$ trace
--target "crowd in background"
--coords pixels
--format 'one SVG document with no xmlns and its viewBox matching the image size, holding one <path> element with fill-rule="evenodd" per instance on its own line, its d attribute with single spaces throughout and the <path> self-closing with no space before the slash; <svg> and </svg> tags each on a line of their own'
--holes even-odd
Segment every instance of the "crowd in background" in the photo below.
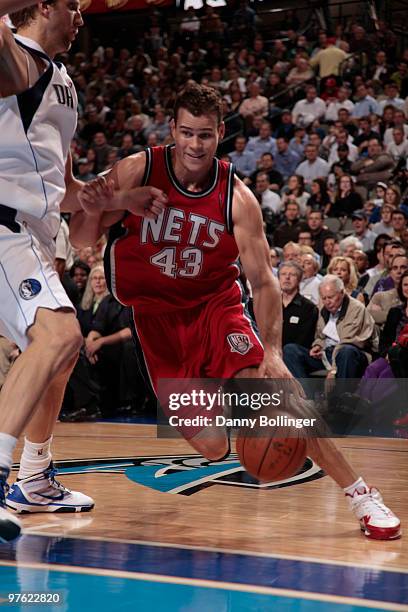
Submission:
<svg viewBox="0 0 408 612">
<path fill-rule="evenodd" d="M 63 58 L 79 94 L 79 126 L 71 148 L 75 175 L 86 182 L 112 167 L 119 160 L 149 146 L 172 143 L 169 124 L 176 93 L 190 79 L 211 86 L 222 94 L 226 135 L 219 149 L 219 157 L 233 162 L 237 173 L 259 200 L 270 250 L 272 271 L 279 277 L 283 302 L 283 357 L 294 375 L 305 378 L 313 372 L 324 372 L 328 378 L 404 377 L 408 364 L 404 341 L 408 324 L 408 168 L 408 49 L 401 49 L 392 30 L 382 21 L 370 33 L 358 21 L 336 26 L 334 33 L 321 30 L 302 34 L 296 12 L 287 13 L 281 28 L 265 36 L 260 30 L 261 21 L 253 8 L 243 1 L 235 11 L 223 16 L 213 8 L 186 11 L 177 28 L 168 29 L 157 11 L 152 11 L 144 36 L 132 49 L 97 46 L 90 57 L 78 51 Z M 134 377 L 137 368 L 128 311 L 108 294 L 101 264 L 104 242 L 72 254 L 66 225 L 62 226 L 57 268 L 77 308 L 85 343 L 65 399 L 62 418 L 78 420 L 145 410 L 148 394 L 141 377 Z M 405 431 L 408 419 L 395 418 L 396 426 Z"/>
</svg>

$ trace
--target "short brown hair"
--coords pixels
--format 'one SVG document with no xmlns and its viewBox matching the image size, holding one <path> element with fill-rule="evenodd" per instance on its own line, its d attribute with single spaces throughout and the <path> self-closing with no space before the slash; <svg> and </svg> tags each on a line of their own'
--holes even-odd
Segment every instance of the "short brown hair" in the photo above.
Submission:
<svg viewBox="0 0 408 612">
<path fill-rule="evenodd" d="M 217 123 L 220 124 L 222 120 L 222 100 L 221 96 L 216 89 L 208 86 L 198 84 L 194 82 L 185 87 L 177 96 L 174 107 L 174 120 L 177 121 L 178 112 L 180 108 L 184 108 L 195 117 L 213 114 L 217 115 Z"/>
<path fill-rule="evenodd" d="M 9 17 L 13 25 L 17 30 L 21 28 L 29 25 L 35 19 L 38 8 L 37 4 L 33 4 L 33 5 L 24 9 L 10 13 L 9 12 Z M 55 4 L 56 0 L 44 0 L 42 4 Z"/>
</svg>

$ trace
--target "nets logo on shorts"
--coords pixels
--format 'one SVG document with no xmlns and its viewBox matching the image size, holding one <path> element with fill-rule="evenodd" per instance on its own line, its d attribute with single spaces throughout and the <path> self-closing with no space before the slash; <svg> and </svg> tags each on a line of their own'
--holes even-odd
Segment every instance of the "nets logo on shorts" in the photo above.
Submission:
<svg viewBox="0 0 408 612">
<path fill-rule="evenodd" d="M 231 348 L 231 352 L 236 352 L 242 354 L 240 355 L 245 355 L 253 346 L 248 335 L 244 334 L 230 334 L 226 337 Z"/>
<path fill-rule="evenodd" d="M 27 300 L 33 299 L 37 295 L 39 294 L 42 288 L 41 284 L 38 280 L 34 279 L 25 279 L 20 283 L 19 290 L 19 294 L 22 299 Z"/>
</svg>

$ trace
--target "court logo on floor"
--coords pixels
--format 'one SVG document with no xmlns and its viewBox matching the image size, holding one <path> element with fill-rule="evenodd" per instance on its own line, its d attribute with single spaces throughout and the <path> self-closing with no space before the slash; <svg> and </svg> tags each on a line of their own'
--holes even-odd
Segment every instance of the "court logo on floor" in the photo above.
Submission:
<svg viewBox="0 0 408 612">
<path fill-rule="evenodd" d="M 243 487 L 249 489 L 273 489 L 300 484 L 323 477 L 325 473 L 308 457 L 299 473 L 290 478 L 272 483 L 260 483 L 247 474 L 234 453 L 226 459 L 218 462 L 211 462 L 198 455 L 167 455 L 152 457 L 91 459 L 62 461 L 58 463 L 59 472 L 63 474 L 91 473 L 122 473 L 131 481 L 151 488 L 158 491 L 176 494 L 189 495 L 212 486 L 222 486 Z"/>
</svg>

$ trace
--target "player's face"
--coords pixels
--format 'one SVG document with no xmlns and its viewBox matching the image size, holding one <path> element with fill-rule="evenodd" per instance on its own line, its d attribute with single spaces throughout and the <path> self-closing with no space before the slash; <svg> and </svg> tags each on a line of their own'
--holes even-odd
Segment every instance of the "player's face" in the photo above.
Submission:
<svg viewBox="0 0 408 612">
<path fill-rule="evenodd" d="M 49 24 L 50 30 L 54 33 L 57 38 L 56 46 L 57 48 L 57 53 L 69 50 L 78 33 L 78 29 L 83 25 L 79 0 L 59 0 L 54 4 L 49 6 Z"/>
<path fill-rule="evenodd" d="M 177 122 L 171 121 L 171 129 L 175 144 L 176 161 L 184 167 L 190 174 L 202 174 L 206 168 L 210 171 L 217 148 L 219 140 L 224 136 L 224 123 L 218 124 L 216 114 L 194 116 L 187 110 L 183 108 L 178 110 Z"/>
</svg>

